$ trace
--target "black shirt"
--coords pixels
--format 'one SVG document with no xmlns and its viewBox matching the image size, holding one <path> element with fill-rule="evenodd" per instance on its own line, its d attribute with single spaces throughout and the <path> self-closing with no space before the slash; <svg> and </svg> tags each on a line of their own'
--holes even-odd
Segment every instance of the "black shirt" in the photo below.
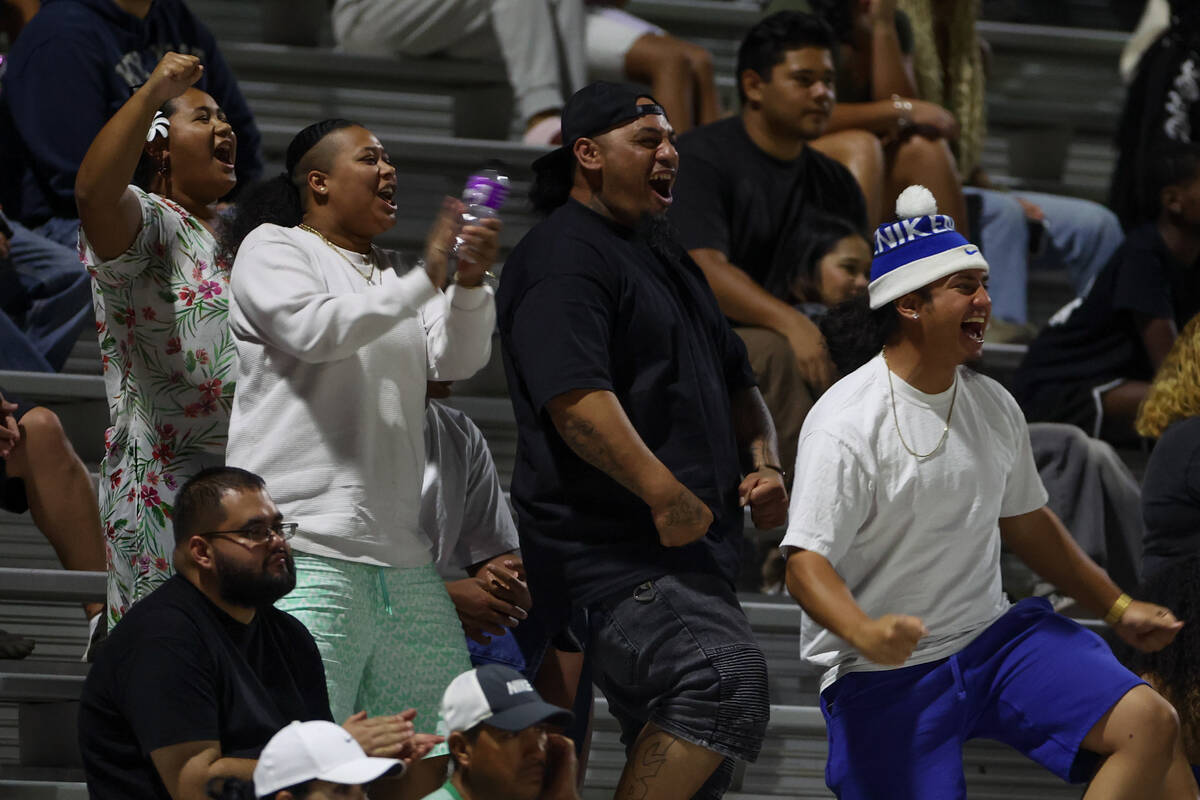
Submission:
<svg viewBox="0 0 1200 800">
<path fill-rule="evenodd" d="M 1146 529 L 1142 571 L 1144 579 L 1180 560 L 1200 555 L 1200 417 L 1192 417 L 1175 422 L 1166 428 L 1155 446 L 1147 465 L 1142 492 L 1143 517 Z"/>
<path fill-rule="evenodd" d="M 506 262 L 497 300 L 505 367 L 518 426 L 518 450 L 511 486 L 525 564 L 537 605 L 572 600 L 581 605 L 667 573 L 700 572 L 723 575 L 732 582 L 739 570 L 743 518 L 736 493 L 741 473 L 731 411 L 731 392 L 756 385 L 741 341 L 728 327 L 700 270 L 680 247 L 671 245 L 672 260 L 658 257 L 638 236 L 571 199 L 524 237 Z M 682 548 L 662 547 L 647 504 L 600 470 L 580 459 L 560 437 L 545 407 L 550 399 L 576 388 L 613 391 L 645 445 L 712 510 L 715 520 L 704 539 Z"/>
<path fill-rule="evenodd" d="M 1149 381 L 1154 370 L 1141 338 L 1139 320 L 1172 319 L 1181 328 L 1197 310 L 1194 289 L 1196 271 L 1175 262 L 1154 225 L 1145 225 L 1130 232 L 1125 241 L 1098 275 L 1085 298 L 1075 300 L 1055 314 L 1031 345 L 1015 377 L 1013 393 L 1028 413 L 1035 395 L 1042 386 L 1072 382 L 1098 387 L 1117 379 Z"/>
<path fill-rule="evenodd" d="M 795 256 L 787 242 L 806 212 L 815 210 L 845 218 L 866 230 L 866 205 L 855 179 L 845 167 L 808 146 L 792 161 L 780 161 L 761 150 L 750 138 L 740 117 L 733 117 L 690 130 L 679 139 L 680 165 L 670 215 L 685 249 L 714 249 L 724 253 L 730 262 L 745 271 L 762 286 L 774 269 L 791 270 Z"/>
<path fill-rule="evenodd" d="M 270 606 L 258 611 L 250 625 L 243 625 L 218 608 L 184 577 L 176 575 L 130 609 L 110 634 L 85 682 L 79 717 L 80 745 L 91 798 L 121 800 L 170 797 L 149 756 L 155 749 L 190 741 L 219 740 L 223 757 L 255 758 L 273 735 L 292 720 L 331 720 L 323 666 L 313 638 L 299 620 Z"/>
</svg>

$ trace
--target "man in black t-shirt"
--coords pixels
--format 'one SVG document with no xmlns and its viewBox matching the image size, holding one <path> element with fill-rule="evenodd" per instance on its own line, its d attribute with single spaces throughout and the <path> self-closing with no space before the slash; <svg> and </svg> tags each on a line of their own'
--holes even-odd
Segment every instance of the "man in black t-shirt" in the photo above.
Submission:
<svg viewBox="0 0 1200 800">
<path fill-rule="evenodd" d="M 562 630 L 571 606 L 587 612 L 586 655 L 621 727 L 629 758 L 616 794 L 620 797 L 720 797 L 728 785 L 735 759 L 756 759 L 769 715 L 765 662 L 733 591 L 742 545 L 743 505 L 760 528 L 782 524 L 787 511 L 773 428 L 740 342 L 726 323 L 700 270 L 675 241 L 666 221 L 678 161 L 671 127 L 658 103 L 631 86 L 597 83 L 578 91 L 563 112 L 564 147 L 535 162 L 534 205 L 553 212 L 521 241 L 507 261 L 497 298 L 499 324 L 519 439 L 511 490 L 534 607 L 560 611 L 550 631 Z"/>
<path fill-rule="evenodd" d="M 681 242 L 703 270 L 726 316 L 737 326 L 778 431 L 784 466 L 792 465 L 801 424 L 814 399 L 836 378 L 817 325 L 782 299 L 773 296 L 763 288 L 775 272 L 791 272 L 796 255 L 791 239 L 805 213 L 811 210 L 843 217 L 865 230 L 867 224 L 864 198 L 849 170 L 808 145 L 824 132 L 835 102 L 834 37 L 826 25 L 812 15 L 786 11 L 761 21 L 748 32 L 739 49 L 737 71 L 742 114 L 690 131 L 679 139 L 680 176 L 670 217 L 679 230 Z"/>
<path fill-rule="evenodd" d="M 1075 300 L 1056 313 L 1031 345 L 1014 379 L 1013 393 L 1030 422 L 1063 422 L 1077 425 L 1092 436 L 1122 442 L 1134 439 L 1133 420 L 1153 378 L 1180 330 L 1200 308 L 1200 144 L 1175 144 L 1160 150 L 1148 179 L 1159 197 L 1158 220 L 1132 230 L 1084 297 Z"/>
<path fill-rule="evenodd" d="M 296 525 L 284 522 L 258 475 L 228 467 L 203 470 L 182 486 L 173 509 L 176 575 L 133 607 L 110 634 L 85 682 L 79 717 L 80 742 L 90 798 L 120 800 L 203 796 L 205 784 L 214 776 L 251 780 L 258 754 L 275 732 L 293 720 L 331 720 L 323 666 L 313 638 L 299 621 L 271 605 L 296 585 L 289 540 Z M 433 745 L 429 737 L 412 734 L 411 716 L 367 719 L 359 713 L 343 724 L 370 755 L 412 758 Z"/>
</svg>

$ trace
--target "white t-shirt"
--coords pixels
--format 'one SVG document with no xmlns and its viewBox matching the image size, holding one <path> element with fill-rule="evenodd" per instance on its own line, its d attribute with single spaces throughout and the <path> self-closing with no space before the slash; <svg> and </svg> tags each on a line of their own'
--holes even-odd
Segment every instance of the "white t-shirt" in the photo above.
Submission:
<svg viewBox="0 0 1200 800">
<path fill-rule="evenodd" d="M 1001 589 L 999 519 L 1031 512 L 1046 504 L 1047 495 L 1036 470 L 1026 423 L 1013 397 L 997 382 L 961 366 L 958 371 L 958 387 L 948 439 L 929 458 L 917 459 L 904 448 L 896 431 L 886 365 L 879 355 L 823 394 L 807 416 L 800 435 L 787 533 L 781 544 L 785 558 L 796 548 L 814 551 L 828 559 L 865 613 L 873 617 L 891 613 L 920 616 L 929 631 L 905 665 L 923 664 L 958 652 L 1010 606 Z M 924 394 L 893 375 L 896 416 L 905 441 L 917 453 L 929 453 L 941 436 L 954 389 L 934 395 Z M 849 671 L 889 669 L 866 660 L 844 640 L 825 630 L 804 614 L 801 629 L 801 657 L 808 663 L 825 669 L 821 690 Z"/>
<path fill-rule="evenodd" d="M 484 435 L 468 415 L 432 399 L 428 404 L 425 420 L 426 467 L 421 497 L 420 525 L 423 534 L 432 542 L 435 565 L 443 579 L 450 580 L 466 577 L 465 567 L 518 549 L 518 533 Z"/>
</svg>

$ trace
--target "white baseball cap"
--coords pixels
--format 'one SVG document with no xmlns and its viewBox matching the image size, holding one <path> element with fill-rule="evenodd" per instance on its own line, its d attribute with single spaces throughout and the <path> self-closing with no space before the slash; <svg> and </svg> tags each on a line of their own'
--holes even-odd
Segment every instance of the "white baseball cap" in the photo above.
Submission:
<svg viewBox="0 0 1200 800">
<path fill-rule="evenodd" d="M 332 722 L 316 720 L 304 722 L 294 721 L 275 734 L 263 749 L 253 773 L 256 797 L 264 797 L 280 790 L 315 779 L 346 785 L 365 784 L 392 770 L 403 770 L 403 762 L 395 759 L 368 757 L 348 731 Z"/>
<path fill-rule="evenodd" d="M 498 664 L 487 664 L 460 674 L 449 684 L 443 696 L 441 712 L 448 731 L 466 731 L 483 722 L 495 727 L 510 731 L 518 731 L 543 722 L 564 726 L 570 725 L 573 717 L 571 711 L 546 703 L 526 678 L 513 668 Z"/>
</svg>

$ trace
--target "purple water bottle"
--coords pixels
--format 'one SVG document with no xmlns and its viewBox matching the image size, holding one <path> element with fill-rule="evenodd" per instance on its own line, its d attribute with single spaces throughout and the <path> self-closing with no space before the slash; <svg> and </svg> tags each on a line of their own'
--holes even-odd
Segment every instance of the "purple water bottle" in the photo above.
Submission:
<svg viewBox="0 0 1200 800">
<path fill-rule="evenodd" d="M 509 193 L 510 179 L 500 171 L 503 165 L 495 163 L 490 166 L 475 173 L 468 178 L 462 194 L 462 201 L 468 206 L 462 217 L 463 224 L 468 225 L 480 220 L 497 216 Z M 454 250 L 455 254 L 463 241 L 460 236 L 456 241 Z"/>
</svg>

